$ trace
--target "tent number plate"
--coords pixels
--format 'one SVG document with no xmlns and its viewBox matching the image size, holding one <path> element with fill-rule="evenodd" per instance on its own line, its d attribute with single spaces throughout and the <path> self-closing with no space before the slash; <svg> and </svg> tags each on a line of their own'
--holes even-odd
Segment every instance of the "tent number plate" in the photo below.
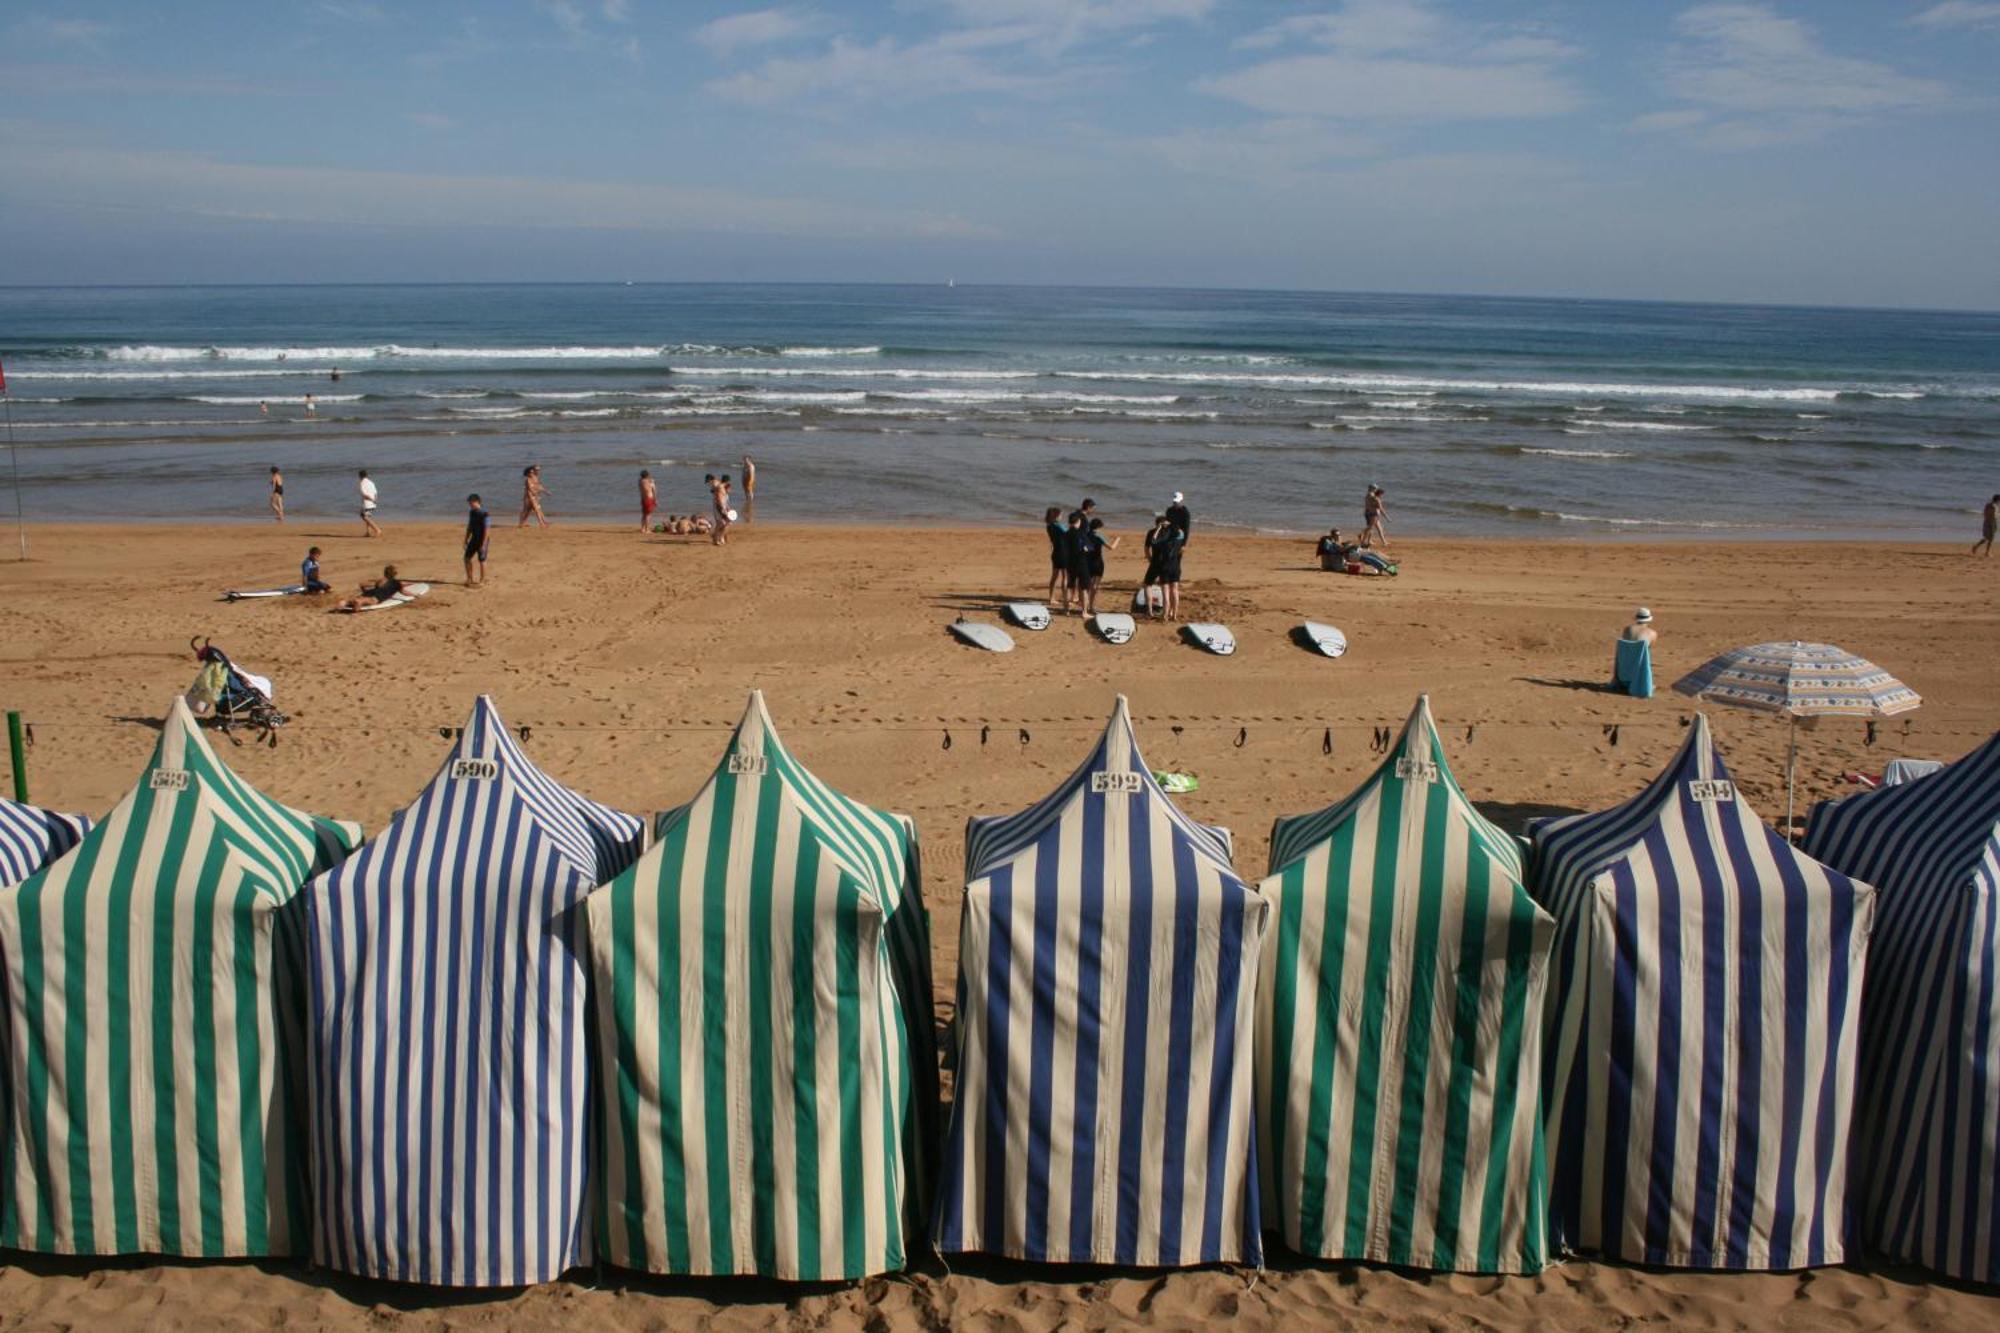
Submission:
<svg viewBox="0 0 2000 1333">
<path fill-rule="evenodd" d="M 1143 778 L 1138 772 L 1100 772 L 1092 774 L 1091 789 L 1092 793 L 1131 795 L 1143 791 Z"/>
<path fill-rule="evenodd" d="M 499 773 L 499 766 L 496 760 L 488 759 L 462 758 L 454 761 L 451 766 L 449 776 L 453 780 L 488 781 L 496 779 Z"/>
<path fill-rule="evenodd" d="M 1693 801 L 1703 803 L 1728 803 L 1735 801 L 1735 790 L 1732 782 L 1727 780 L 1698 780 L 1689 783 L 1689 795 Z"/>
<path fill-rule="evenodd" d="M 764 775 L 768 769 L 768 757 L 760 753 L 731 753 L 727 761 L 727 772 L 732 775 L 747 776 Z"/>
<path fill-rule="evenodd" d="M 1407 756 L 1397 759 L 1395 766 L 1395 775 L 1398 779 L 1426 783 L 1434 783 L 1438 781 L 1439 774 L 1437 765 L 1434 761 Z"/>
<path fill-rule="evenodd" d="M 151 774 L 149 785 L 151 790 L 184 791 L 190 787 L 190 773 L 184 769 L 156 768 Z"/>
</svg>

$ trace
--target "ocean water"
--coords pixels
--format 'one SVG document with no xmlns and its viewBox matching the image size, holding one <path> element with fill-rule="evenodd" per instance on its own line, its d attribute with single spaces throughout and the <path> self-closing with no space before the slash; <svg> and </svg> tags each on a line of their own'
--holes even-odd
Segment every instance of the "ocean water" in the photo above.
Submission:
<svg viewBox="0 0 2000 1333">
<path fill-rule="evenodd" d="M 284 468 L 290 510 L 304 516 L 352 513 L 358 466 L 379 480 L 385 518 L 456 517 L 469 490 L 511 513 L 525 464 L 542 465 L 552 517 L 635 515 L 636 473 L 650 468 L 669 514 L 700 507 L 703 474 L 758 459 L 760 517 L 789 520 L 1020 523 L 1091 494 L 1117 526 L 1134 526 L 1181 489 L 1201 522 L 1280 533 L 1357 526 L 1365 485 L 1387 488 L 1391 535 L 1973 538 L 1981 503 L 2000 488 L 2000 315 L 1390 295 L 932 286 L 525 285 L 0 289 L 0 336 L 27 512 L 38 518 L 263 518 L 268 465 Z"/>
</svg>

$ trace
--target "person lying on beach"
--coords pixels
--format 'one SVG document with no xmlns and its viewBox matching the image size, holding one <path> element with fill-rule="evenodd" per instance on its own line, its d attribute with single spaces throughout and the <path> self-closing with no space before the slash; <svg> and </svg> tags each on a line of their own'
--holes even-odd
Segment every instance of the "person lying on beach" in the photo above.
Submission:
<svg viewBox="0 0 2000 1333">
<path fill-rule="evenodd" d="M 358 595 L 343 600 L 333 609 L 337 611 L 355 611 L 367 606 L 375 605 L 395 597 L 402 592 L 403 585 L 393 564 L 384 566 L 382 581 L 373 585 L 362 584 Z"/>
</svg>

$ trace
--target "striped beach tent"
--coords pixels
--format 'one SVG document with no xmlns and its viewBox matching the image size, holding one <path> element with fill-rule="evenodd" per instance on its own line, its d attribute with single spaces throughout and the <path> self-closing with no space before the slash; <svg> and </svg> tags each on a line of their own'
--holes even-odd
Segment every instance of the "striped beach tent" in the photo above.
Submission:
<svg viewBox="0 0 2000 1333">
<path fill-rule="evenodd" d="M 1811 815 L 1804 846 L 1813 856 L 1875 885 L 1879 905 L 1862 1008 L 1861 1083 L 1858 1099 L 1856 1172 L 1862 1235 L 1877 1250 L 1963 1280 L 2000 1284 L 2000 903 L 2000 733 L 1963 758 L 1929 777 L 1819 805 Z"/>
<path fill-rule="evenodd" d="M 1454 781 L 1424 697 L 1377 769 L 1353 794 L 1319 813 L 1278 819 L 1272 835 L 1271 872 L 1260 887 L 1274 908 L 1257 997 L 1257 1113 L 1266 1207 L 1287 1244 L 1301 1254 L 1468 1272 L 1533 1273 L 1546 1264 L 1546 1169 L 1540 1112 L 1541 1006 L 1553 924 L 1524 891 L 1520 845 L 1481 816 Z"/>
<path fill-rule="evenodd" d="M 75 847 L 90 827 L 91 821 L 84 816 L 64 814 L 0 798 L 0 886 L 16 884 Z"/>
<path fill-rule="evenodd" d="M 599 1255 L 616 1264 L 671 1274 L 751 1274 L 788 1280 L 852 1279 L 902 1267 L 922 1230 L 925 1189 L 935 1150 L 937 1079 L 928 925 L 919 887 L 917 831 L 909 818 L 872 809 L 833 791 L 796 761 L 774 730 L 761 693 L 754 694 L 720 762 L 695 799 L 661 817 L 656 843 L 632 867 L 590 895 L 587 904 L 598 1046 L 594 1072 L 600 1130 L 595 1183 Z"/>
<path fill-rule="evenodd" d="M 588 891 L 625 869 L 644 844 L 644 823 L 579 797 L 536 769 L 507 732 L 491 699 L 481 696 L 434 779 L 374 839 L 308 890 L 311 972 L 309 1043 L 314 1258 L 331 1267 L 365 1276 L 457 1286 L 519 1285 L 551 1280 L 591 1255 L 586 1212 L 586 981 L 581 904 Z"/>
<path fill-rule="evenodd" d="M 1231 869 L 1228 834 L 1198 824 L 1175 807 L 1145 767 L 1122 696 L 1101 739 L 1081 766 L 1047 798 L 1014 817 L 973 818 L 968 829 L 957 1004 L 957 1085 L 947 1136 L 933 1235 L 943 1252 L 980 1251 L 1039 1261 L 1175 1266 L 1262 1260 L 1251 1094 L 1252 999 L 1268 907 Z"/>
<path fill-rule="evenodd" d="M 1607 811 L 1538 822 L 1532 832 L 1531 886 L 1559 924 L 1550 993 L 1545 1103 L 1551 1160 L 1551 1232 L 1557 1246 L 1649 1264 L 1739 1270 L 1799 1268 L 1841 1262 L 1848 1232 L 1848 1169 L 1862 980 L 1874 905 L 1874 891 L 1796 851 L 1740 797 L 1714 744 L 1706 717 L 1699 714 L 1677 756 L 1651 786 Z"/>
<path fill-rule="evenodd" d="M 304 987 L 301 886 L 359 842 L 359 826 L 301 815 L 251 788 L 219 761 L 181 699 L 174 699 L 150 761 L 133 788 L 67 855 L 0 894 L 0 967 L 4 967 L 4 1133 L 0 1133 L 0 1245 L 33 1251 L 84 1254 L 152 1253 L 205 1258 L 291 1254 L 304 1247 L 306 1160 L 298 1051 Z"/>
</svg>

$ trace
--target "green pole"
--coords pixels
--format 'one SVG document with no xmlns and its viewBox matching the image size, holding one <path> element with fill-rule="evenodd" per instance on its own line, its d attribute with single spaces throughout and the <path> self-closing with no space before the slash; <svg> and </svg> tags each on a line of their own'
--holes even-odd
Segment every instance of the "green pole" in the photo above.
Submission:
<svg viewBox="0 0 2000 1333">
<path fill-rule="evenodd" d="M 14 799 L 25 804 L 28 800 L 28 789 L 23 726 L 20 712 L 8 711 L 6 716 L 12 767 Z"/>
</svg>

